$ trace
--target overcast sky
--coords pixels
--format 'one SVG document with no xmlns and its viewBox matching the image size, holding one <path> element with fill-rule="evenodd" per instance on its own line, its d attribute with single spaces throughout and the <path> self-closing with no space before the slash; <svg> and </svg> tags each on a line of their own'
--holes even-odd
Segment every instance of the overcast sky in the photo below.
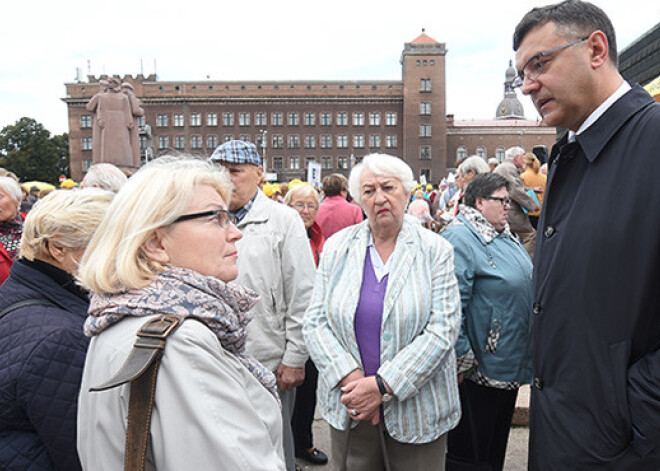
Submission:
<svg viewBox="0 0 660 471">
<path fill-rule="evenodd" d="M 350 0 L 316 1 L 289 0 L 279 1 L 209 1 L 117 0 L 107 3 L 84 0 L 3 2 L 0 32 L 0 128 L 14 123 L 23 116 L 34 118 L 56 135 L 68 130 L 64 83 L 74 81 L 79 67 L 85 81 L 89 62 L 92 74 L 132 74 L 157 72 L 159 80 L 255 80 L 401 80 L 400 56 L 405 43 L 414 40 L 424 27 L 429 36 L 446 44 L 447 113 L 453 113 L 457 119 L 492 119 L 503 94 L 504 73 L 514 54 L 512 50 L 512 33 L 518 21 L 528 10 L 546 2 L 520 0 L 515 2 L 486 0 L 433 1 Z M 620 51 L 660 21 L 660 3 L 652 0 L 594 0 L 611 18 L 615 26 Z M 528 98 L 521 97 L 528 120 L 539 117 Z"/>
</svg>

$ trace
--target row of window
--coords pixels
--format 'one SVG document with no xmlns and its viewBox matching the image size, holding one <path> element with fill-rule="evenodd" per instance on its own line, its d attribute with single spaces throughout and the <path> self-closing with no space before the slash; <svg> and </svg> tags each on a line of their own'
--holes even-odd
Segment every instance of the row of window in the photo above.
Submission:
<svg viewBox="0 0 660 471">
<path fill-rule="evenodd" d="M 297 170 L 301 169 L 301 158 L 298 156 L 293 156 L 288 158 L 288 166 L 285 168 L 292 170 Z M 333 162 L 333 157 L 329 156 L 321 156 L 321 165 L 322 169 L 334 169 Z M 273 157 L 273 163 L 272 170 L 284 170 L 285 157 Z M 337 169 L 349 169 L 349 157 L 345 156 L 339 156 L 337 159 Z M 305 160 L 305 168 L 312 162 L 316 162 L 315 157 L 307 157 Z"/>
<path fill-rule="evenodd" d="M 468 149 L 464 146 L 459 146 L 456 151 L 456 155 L 457 159 L 462 159 L 468 157 Z M 496 149 L 495 157 L 501 162 L 504 160 L 505 154 L 505 147 L 499 145 Z M 476 150 L 476 154 L 484 159 L 487 159 L 487 148 L 484 146 L 478 146 Z"/>
</svg>

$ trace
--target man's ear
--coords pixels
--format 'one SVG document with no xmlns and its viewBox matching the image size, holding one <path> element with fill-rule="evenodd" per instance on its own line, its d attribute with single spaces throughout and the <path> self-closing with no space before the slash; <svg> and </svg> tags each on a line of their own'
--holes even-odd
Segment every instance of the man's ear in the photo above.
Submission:
<svg viewBox="0 0 660 471">
<path fill-rule="evenodd" d="M 606 34 L 599 30 L 597 30 L 592 33 L 587 42 L 590 52 L 590 62 L 593 69 L 597 69 L 606 64 L 609 59 L 609 46 Z"/>
<path fill-rule="evenodd" d="M 164 232 L 160 229 L 156 229 L 148 238 L 143 245 L 142 249 L 148 258 L 161 264 L 162 265 L 168 265 L 170 258 L 163 244 Z"/>
</svg>

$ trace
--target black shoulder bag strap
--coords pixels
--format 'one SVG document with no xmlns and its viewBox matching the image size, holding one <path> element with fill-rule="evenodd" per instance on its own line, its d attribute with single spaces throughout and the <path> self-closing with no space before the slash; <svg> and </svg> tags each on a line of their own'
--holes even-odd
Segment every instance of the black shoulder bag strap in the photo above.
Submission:
<svg viewBox="0 0 660 471">
<path fill-rule="evenodd" d="M 16 310 L 24 307 L 35 306 L 40 305 L 38 306 L 60 307 L 55 304 L 47 300 L 43 299 L 29 299 L 12 304 L 0 312 L 0 320 L 7 314 Z"/>
<path fill-rule="evenodd" d="M 90 391 L 101 391 L 109 389 L 131 382 L 128 417 L 125 445 L 124 470 L 129 471 L 145 470 L 147 449 L 150 433 L 150 426 L 155 394 L 157 375 L 167 339 L 182 323 L 183 319 L 173 316 L 162 315 L 148 321 L 137 332 L 138 338 L 122 367 L 110 380 L 99 386 L 90 389 Z"/>
</svg>

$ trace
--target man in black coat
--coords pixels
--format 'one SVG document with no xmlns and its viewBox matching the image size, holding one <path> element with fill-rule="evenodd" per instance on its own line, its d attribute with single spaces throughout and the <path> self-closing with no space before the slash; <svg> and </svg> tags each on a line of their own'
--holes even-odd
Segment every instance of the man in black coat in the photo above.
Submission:
<svg viewBox="0 0 660 471">
<path fill-rule="evenodd" d="M 548 186 L 539 223 L 535 254 L 534 287 L 531 332 L 534 374 L 530 412 L 530 470 L 660 470 L 660 181 L 660 106 L 638 85 L 632 87 L 618 74 L 615 35 L 610 21 L 602 10 L 586 2 L 570 0 L 558 4 L 531 10 L 520 22 L 513 37 L 519 86 L 532 99 L 546 125 L 567 128 L 570 132 L 552 149 Z"/>
</svg>

